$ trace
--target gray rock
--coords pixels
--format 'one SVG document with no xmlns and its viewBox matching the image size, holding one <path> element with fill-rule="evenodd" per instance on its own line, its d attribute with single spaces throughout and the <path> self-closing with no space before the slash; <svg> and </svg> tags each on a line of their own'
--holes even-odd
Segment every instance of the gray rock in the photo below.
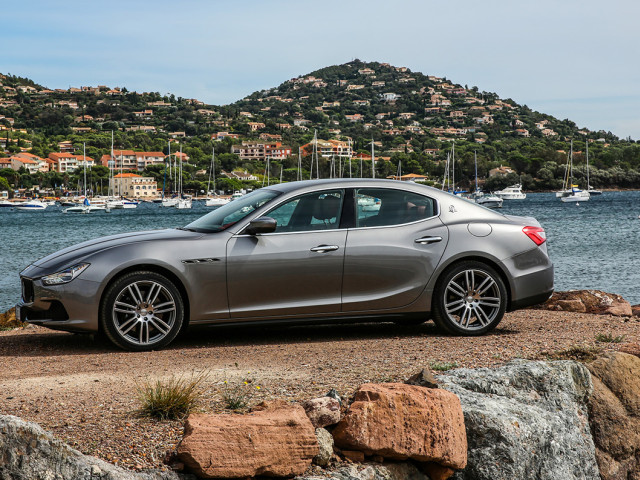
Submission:
<svg viewBox="0 0 640 480">
<path fill-rule="evenodd" d="M 438 384 L 436 379 L 433 374 L 429 369 L 423 369 L 419 372 L 418 372 L 407 379 L 404 383 L 406 384 L 420 386 L 428 388 L 438 388 Z"/>
<path fill-rule="evenodd" d="M 416 466 L 409 462 L 403 462 L 399 463 L 391 463 L 382 465 L 374 464 L 351 465 L 332 470 L 327 470 L 310 475 L 297 477 L 293 480 L 324 480 L 328 479 L 335 480 L 429 480 L 428 476 L 418 470 Z"/>
<path fill-rule="evenodd" d="M 0 480 L 140 480 L 179 480 L 180 476 L 172 472 L 157 472 L 139 473 L 131 472 L 93 457 L 84 455 L 58 440 L 35 423 L 27 422 L 17 417 L 0 415 Z"/>
<path fill-rule="evenodd" d="M 589 427 L 586 403 L 593 388 L 588 370 L 580 363 L 569 361 L 547 362 L 533 362 L 518 360 L 499 368 L 458 369 L 439 376 L 440 386 L 458 395 L 462 404 L 468 441 L 468 463 L 465 469 L 456 473 L 453 479 L 480 480 L 518 479 L 522 480 L 591 479 L 596 480 L 600 478 L 595 458 L 595 448 Z"/>
<path fill-rule="evenodd" d="M 319 449 L 319 453 L 313 458 L 313 463 L 320 466 L 327 466 L 334 452 L 334 441 L 332 436 L 326 429 L 322 428 L 317 428 L 315 432 L 318 443 Z"/>
</svg>

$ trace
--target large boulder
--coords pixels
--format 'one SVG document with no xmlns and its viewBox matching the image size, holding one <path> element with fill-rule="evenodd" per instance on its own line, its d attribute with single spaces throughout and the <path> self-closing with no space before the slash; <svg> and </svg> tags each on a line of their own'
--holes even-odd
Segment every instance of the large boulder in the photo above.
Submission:
<svg viewBox="0 0 640 480">
<path fill-rule="evenodd" d="M 177 449 L 177 459 L 184 463 L 187 469 L 201 478 L 228 478 L 251 477 L 259 475 L 287 477 L 304 473 L 318 453 L 318 446 L 314 428 L 302 407 L 281 401 L 263 404 L 248 414 L 213 415 L 209 414 L 193 414 L 187 418 L 185 426 L 185 435 Z"/>
<path fill-rule="evenodd" d="M 554 292 L 551 298 L 541 305 L 535 308 L 558 311 L 565 311 L 595 314 L 604 314 L 620 316 L 632 316 L 632 308 L 629 302 L 619 295 L 604 292 L 596 290 L 573 290 L 564 292 Z"/>
<path fill-rule="evenodd" d="M 87 456 L 55 438 L 35 423 L 27 422 L 17 417 L 0 415 L 0 480 L 28 480 L 41 479 L 64 480 L 68 479 L 79 480 L 174 480 L 180 478 L 177 474 L 170 472 L 159 472 L 137 473 L 128 471 L 91 456 Z"/>
<path fill-rule="evenodd" d="M 465 468 L 466 463 L 467 443 L 462 412 L 458 398 L 452 393 L 439 389 L 432 389 L 400 383 L 364 384 L 357 392 L 354 400 L 345 416 L 332 432 L 337 446 L 346 450 L 354 450 L 363 452 L 367 455 L 374 455 L 397 460 L 411 459 L 423 462 L 432 462 L 455 469 Z"/>
<path fill-rule="evenodd" d="M 587 402 L 592 390 L 591 377 L 588 370 L 581 364 L 569 361 L 547 362 L 532 362 L 519 360 L 498 368 L 458 369 L 439 376 L 440 386 L 458 395 L 463 409 L 469 445 L 467 468 L 455 474 L 455 479 L 492 480 L 506 479 L 531 480 L 574 480 L 599 479 L 594 446 L 588 423 Z"/>
<path fill-rule="evenodd" d="M 422 472 L 414 465 L 408 462 L 400 462 L 402 463 L 374 464 L 357 464 L 344 466 L 334 469 L 315 471 L 312 474 L 294 478 L 294 480 L 435 480 Z"/>
<path fill-rule="evenodd" d="M 588 368 L 593 375 L 594 392 L 589 404 L 591 429 L 596 447 L 596 456 L 603 480 L 617 480 L 640 479 L 640 358 L 629 354 L 616 352 L 608 354 L 591 363 Z"/>
</svg>

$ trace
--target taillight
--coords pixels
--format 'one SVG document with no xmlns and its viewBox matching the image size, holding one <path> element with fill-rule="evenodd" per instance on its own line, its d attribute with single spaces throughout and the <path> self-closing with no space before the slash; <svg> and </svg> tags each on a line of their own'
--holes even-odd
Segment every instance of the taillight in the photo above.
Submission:
<svg viewBox="0 0 640 480">
<path fill-rule="evenodd" d="M 538 246 L 542 244 L 546 241 L 546 233 L 542 227 L 530 226 L 525 226 L 522 231 Z"/>
</svg>

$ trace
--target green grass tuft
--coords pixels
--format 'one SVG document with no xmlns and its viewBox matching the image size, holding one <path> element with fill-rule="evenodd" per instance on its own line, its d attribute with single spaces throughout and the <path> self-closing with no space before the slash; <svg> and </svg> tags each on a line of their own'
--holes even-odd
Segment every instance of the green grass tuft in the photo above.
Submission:
<svg viewBox="0 0 640 480">
<path fill-rule="evenodd" d="M 439 362 L 435 361 L 430 363 L 430 368 L 435 371 L 447 371 L 453 369 L 458 368 L 458 364 L 455 362 Z"/>
<path fill-rule="evenodd" d="M 140 413 L 143 416 L 164 420 L 181 419 L 185 417 L 195 409 L 204 393 L 203 382 L 209 377 L 207 372 L 193 373 L 188 377 L 183 375 L 173 376 L 166 381 L 158 380 L 137 386 L 137 395 L 141 404 Z"/>
<path fill-rule="evenodd" d="M 597 342 L 606 343 L 621 343 L 626 337 L 626 335 L 622 335 L 614 336 L 613 334 L 609 333 L 604 334 L 600 333 L 595 335 L 595 339 Z"/>
</svg>

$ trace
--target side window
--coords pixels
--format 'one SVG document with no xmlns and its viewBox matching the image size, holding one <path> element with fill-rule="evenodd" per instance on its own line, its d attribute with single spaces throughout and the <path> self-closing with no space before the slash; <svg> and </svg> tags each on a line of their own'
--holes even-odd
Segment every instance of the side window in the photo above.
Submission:
<svg viewBox="0 0 640 480">
<path fill-rule="evenodd" d="M 343 190 L 331 190 L 311 193 L 294 198 L 265 214 L 277 220 L 276 233 L 335 229 L 339 227 L 344 194 Z"/>
<path fill-rule="evenodd" d="M 356 193 L 356 208 L 357 214 L 356 227 L 386 226 L 403 224 L 417 221 L 435 216 L 435 203 L 433 199 L 415 193 L 392 189 L 359 189 Z"/>
</svg>

